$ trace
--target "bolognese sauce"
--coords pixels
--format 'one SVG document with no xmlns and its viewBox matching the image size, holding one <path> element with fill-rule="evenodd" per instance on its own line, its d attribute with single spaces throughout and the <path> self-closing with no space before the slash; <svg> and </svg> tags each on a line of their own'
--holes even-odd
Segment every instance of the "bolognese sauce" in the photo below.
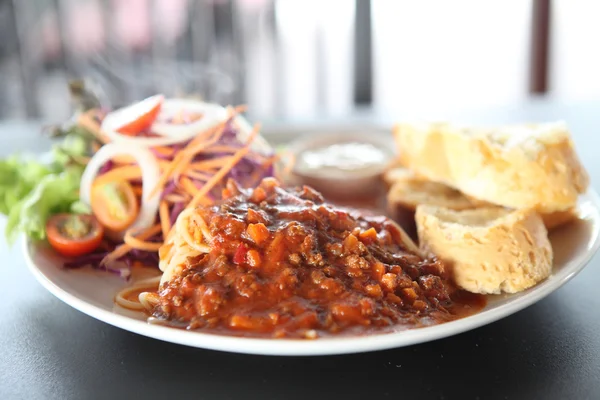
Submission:
<svg viewBox="0 0 600 400">
<path fill-rule="evenodd" d="M 313 338 L 335 334 L 360 334 L 418 327 L 449 321 L 478 311 L 483 305 L 483 297 L 457 291 L 450 282 L 445 266 L 438 260 L 421 256 L 416 249 L 408 244 L 400 228 L 388 218 L 368 216 L 356 210 L 336 207 L 326 203 L 320 194 L 308 187 L 286 190 L 275 179 L 267 178 L 255 189 L 242 189 L 229 182 L 221 204 L 197 208 L 197 212 L 211 233 L 210 252 L 188 258 L 178 274 L 160 286 L 157 304 L 152 313 L 156 317 L 190 329 L 234 335 L 264 337 Z"/>
</svg>

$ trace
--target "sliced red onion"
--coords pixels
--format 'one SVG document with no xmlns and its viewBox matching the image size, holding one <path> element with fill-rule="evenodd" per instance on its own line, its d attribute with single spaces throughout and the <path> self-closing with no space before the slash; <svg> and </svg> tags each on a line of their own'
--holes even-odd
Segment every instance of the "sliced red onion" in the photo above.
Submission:
<svg viewBox="0 0 600 400">
<path fill-rule="evenodd" d="M 142 193 L 141 209 L 137 218 L 132 225 L 133 228 L 146 228 L 151 226 L 155 221 L 160 199 L 160 193 L 152 195 L 152 192 L 156 186 L 160 177 L 160 171 L 156 159 L 148 149 L 122 143 L 111 143 L 103 146 L 92 158 L 86 167 L 81 180 L 80 191 L 80 200 L 91 206 L 91 191 L 93 182 L 99 171 L 106 162 L 119 155 L 128 155 L 133 157 L 137 161 L 142 173 L 142 180 L 143 184 Z"/>
<path fill-rule="evenodd" d="M 200 132 L 204 131 L 226 120 L 227 116 L 227 110 L 219 104 L 207 103 L 198 100 L 190 99 L 168 99 L 163 104 L 159 116 L 152 126 L 152 132 L 168 138 L 190 139 L 195 136 Z M 187 124 L 176 124 L 160 121 L 170 120 L 182 111 L 188 113 L 195 113 L 201 115 L 199 119 Z"/>
<path fill-rule="evenodd" d="M 102 166 L 98 172 L 98 175 L 101 175 L 109 171 L 113 168 L 114 164 L 111 160 L 109 160 Z"/>
</svg>

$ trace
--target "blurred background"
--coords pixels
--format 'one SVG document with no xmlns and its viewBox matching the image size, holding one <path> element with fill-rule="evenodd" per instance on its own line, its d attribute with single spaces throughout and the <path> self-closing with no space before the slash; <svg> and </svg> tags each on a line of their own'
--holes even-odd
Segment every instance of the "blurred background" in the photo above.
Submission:
<svg viewBox="0 0 600 400">
<path fill-rule="evenodd" d="M 600 98 L 600 49 L 594 39 L 600 37 L 600 1 L 588 0 L 418 0 L 0 0 L 0 119 L 40 119 L 59 122 L 69 115 L 68 79 L 85 78 L 96 84 L 115 107 L 159 92 L 169 95 L 197 93 L 212 101 L 248 105 L 253 119 L 278 120 L 351 115 L 357 110 L 374 109 L 409 115 L 417 110 L 497 108 L 539 98 L 549 98 L 572 101 Z"/>
</svg>

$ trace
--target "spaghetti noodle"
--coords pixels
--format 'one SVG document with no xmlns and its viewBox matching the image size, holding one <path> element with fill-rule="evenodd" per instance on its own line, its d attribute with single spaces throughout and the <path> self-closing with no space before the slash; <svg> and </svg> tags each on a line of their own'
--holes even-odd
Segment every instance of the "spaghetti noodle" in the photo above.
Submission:
<svg viewBox="0 0 600 400">
<path fill-rule="evenodd" d="M 165 244 L 161 248 L 161 252 L 167 252 L 166 256 L 162 257 L 159 266 L 163 272 L 162 276 L 157 279 L 138 282 L 131 287 L 127 287 L 117 294 L 115 300 L 117 304 L 123 307 L 151 312 L 157 303 L 158 299 L 157 291 L 161 283 L 167 281 L 180 270 L 188 258 L 203 254 L 209 253 L 212 237 L 205 220 L 192 209 L 187 209 L 180 214 L 174 227 L 167 237 Z M 147 290 L 140 293 L 136 301 L 127 298 L 128 294 L 135 292 L 142 288 Z"/>
<path fill-rule="evenodd" d="M 115 303 L 120 306 L 127 309 L 138 311 L 148 310 L 152 308 L 152 304 L 148 300 L 146 293 L 157 289 L 161 278 L 161 276 L 157 276 L 155 277 L 149 278 L 135 282 L 135 283 L 123 289 L 116 294 L 115 299 Z M 129 297 L 132 294 L 137 295 L 132 301 Z M 142 299 L 141 294 L 145 294 Z"/>
</svg>

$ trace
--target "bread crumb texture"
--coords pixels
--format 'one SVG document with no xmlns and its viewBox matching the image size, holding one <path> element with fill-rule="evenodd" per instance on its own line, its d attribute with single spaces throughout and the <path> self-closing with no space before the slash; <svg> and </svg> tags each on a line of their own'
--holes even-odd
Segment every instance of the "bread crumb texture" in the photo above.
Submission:
<svg viewBox="0 0 600 400">
<path fill-rule="evenodd" d="M 395 127 L 394 134 L 401 165 L 430 180 L 445 184 L 475 198 L 498 205 L 518 209 L 531 207 L 544 214 L 566 211 L 574 207 L 580 194 L 585 192 L 589 184 L 589 178 L 576 153 L 569 131 L 563 122 L 534 124 L 493 128 L 466 128 L 444 123 L 430 124 L 400 124 Z"/>
<path fill-rule="evenodd" d="M 396 210 L 400 207 L 408 211 L 414 212 L 418 205 L 431 205 L 456 210 L 463 210 L 484 207 L 494 207 L 494 205 L 465 194 L 442 183 L 432 181 L 414 174 L 408 169 L 401 167 L 395 167 L 386 174 L 387 181 L 390 186 L 387 197 L 388 203 L 392 209 Z M 577 212 L 575 207 L 562 211 L 558 211 L 540 214 L 548 232 L 577 218 Z"/>
<path fill-rule="evenodd" d="M 468 210 L 453 210 L 437 206 L 419 205 L 416 210 L 417 231 L 421 247 L 424 251 L 433 253 L 446 263 L 451 270 L 456 284 L 460 287 L 471 292 L 486 294 L 515 293 L 533 286 L 549 276 L 552 269 L 553 253 L 542 218 L 536 211 L 531 209 L 511 210 L 499 207 L 491 207 Z"/>
</svg>

